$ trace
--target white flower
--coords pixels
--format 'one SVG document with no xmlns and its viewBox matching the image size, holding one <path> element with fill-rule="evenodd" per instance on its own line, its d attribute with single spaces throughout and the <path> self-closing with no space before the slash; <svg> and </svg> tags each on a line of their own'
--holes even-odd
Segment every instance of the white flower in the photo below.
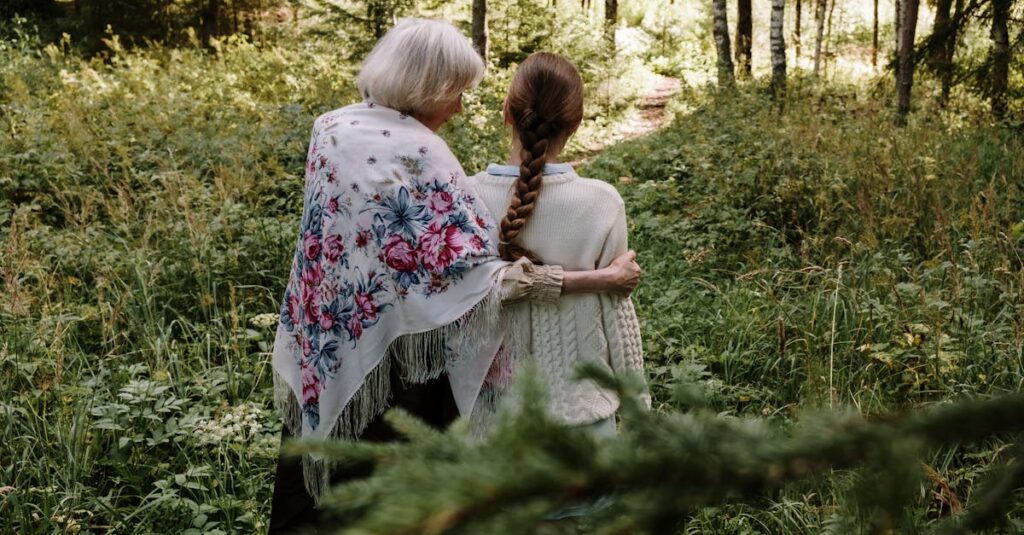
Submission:
<svg viewBox="0 0 1024 535">
<path fill-rule="evenodd" d="M 255 327 L 260 328 L 267 328 L 275 326 L 279 321 L 279 315 L 275 313 L 265 313 L 254 316 L 250 320 L 250 324 Z"/>
</svg>

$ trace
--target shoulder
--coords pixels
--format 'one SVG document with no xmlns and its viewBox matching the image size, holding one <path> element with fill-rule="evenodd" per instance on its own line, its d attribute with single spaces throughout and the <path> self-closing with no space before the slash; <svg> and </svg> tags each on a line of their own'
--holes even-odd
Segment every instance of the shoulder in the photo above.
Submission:
<svg viewBox="0 0 1024 535">
<path fill-rule="evenodd" d="M 616 188 L 606 182 L 596 179 L 580 177 L 574 183 L 574 189 L 578 190 L 576 193 L 583 195 L 598 206 L 605 208 L 615 208 L 624 207 L 624 201 Z"/>
<path fill-rule="evenodd" d="M 338 123 L 343 119 L 358 112 L 360 109 L 366 106 L 363 104 L 352 104 L 347 106 L 325 112 L 316 117 L 313 124 L 313 129 L 318 132 Z"/>
</svg>

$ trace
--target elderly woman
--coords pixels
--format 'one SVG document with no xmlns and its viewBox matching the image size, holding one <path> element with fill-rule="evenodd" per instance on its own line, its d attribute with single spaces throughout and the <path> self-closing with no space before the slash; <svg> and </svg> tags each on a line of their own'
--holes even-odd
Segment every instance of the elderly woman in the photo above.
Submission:
<svg viewBox="0 0 1024 535">
<path fill-rule="evenodd" d="M 283 302 L 272 359 L 275 382 L 275 400 L 285 422 L 285 437 L 391 440 L 394 434 L 378 417 L 388 406 L 400 405 L 440 428 L 456 416 L 456 402 L 476 397 L 480 371 L 486 371 L 501 341 L 496 319 L 501 304 L 524 300 L 555 301 L 563 293 L 595 292 L 628 294 L 635 286 L 641 272 L 628 252 L 604 269 L 584 272 L 564 272 L 560 267 L 534 265 L 524 258 L 512 263 L 500 259 L 494 220 L 479 202 L 458 161 L 435 131 L 461 108 L 462 92 L 478 84 L 485 66 L 462 34 L 444 21 L 404 19 L 387 33 L 364 61 L 357 83 L 365 101 L 323 114 L 314 123 L 305 176 L 305 194 L 300 233 Z M 323 459 L 306 455 L 299 464 L 283 457 L 278 466 L 270 531 L 275 534 L 321 521 L 315 504 L 330 483 L 367 472 L 329 473 Z"/>
</svg>

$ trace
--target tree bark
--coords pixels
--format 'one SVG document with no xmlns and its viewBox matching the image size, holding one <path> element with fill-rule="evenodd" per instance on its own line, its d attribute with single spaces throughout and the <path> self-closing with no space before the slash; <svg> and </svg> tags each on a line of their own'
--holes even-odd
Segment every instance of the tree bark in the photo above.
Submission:
<svg viewBox="0 0 1024 535">
<path fill-rule="evenodd" d="M 879 0 L 873 0 L 873 15 L 872 38 L 872 66 L 877 68 L 878 60 L 879 38 Z"/>
<path fill-rule="evenodd" d="M 914 69 L 914 46 L 919 6 L 919 0 L 903 0 L 903 19 L 901 23 L 901 34 L 899 56 L 898 60 L 899 66 L 899 83 L 897 88 L 898 102 L 898 124 L 905 124 L 910 108 Z"/>
<path fill-rule="evenodd" d="M 815 77 L 820 75 L 822 48 L 825 26 L 825 22 L 828 0 L 818 0 L 815 7 L 816 34 L 815 45 L 815 49 L 813 71 Z"/>
<path fill-rule="evenodd" d="M 950 16 L 953 0 L 938 0 L 935 9 L 935 17 L 932 32 L 933 39 L 935 39 L 939 44 L 933 48 L 928 59 L 929 67 L 938 74 L 941 80 L 945 79 L 944 75 L 946 70 L 952 66 L 946 64 L 946 41 L 949 37 L 952 24 Z M 947 101 L 948 94 L 943 94 L 940 97 L 940 106 L 945 106 Z"/>
<path fill-rule="evenodd" d="M 949 32 L 946 36 L 942 48 L 943 55 L 942 60 L 944 68 L 940 73 L 941 90 L 940 103 L 944 106 L 948 103 L 953 80 L 954 66 L 953 62 L 958 41 L 964 7 L 964 0 L 955 0 L 954 14 L 949 28 Z"/>
<path fill-rule="evenodd" d="M 474 46 L 486 63 L 488 57 L 489 49 L 487 25 L 487 0 L 473 0 L 472 9 L 472 38 Z"/>
<path fill-rule="evenodd" d="M 716 45 L 718 60 L 717 64 L 718 68 L 718 83 L 720 87 L 729 87 L 733 85 L 735 80 L 734 68 L 730 48 L 730 42 L 728 30 L 727 5 L 726 0 L 713 0 L 713 33 Z"/>
<path fill-rule="evenodd" d="M 751 0 L 737 0 L 737 21 L 736 25 L 735 58 L 738 68 L 740 76 L 745 78 L 751 76 L 752 42 L 752 11 Z"/>
<path fill-rule="evenodd" d="M 219 35 L 218 18 L 220 10 L 220 0 L 208 0 L 201 14 L 201 40 L 203 46 L 209 46 L 210 39 Z"/>
<path fill-rule="evenodd" d="M 992 0 L 992 25 L 990 35 L 992 40 L 991 59 L 992 68 L 990 81 L 991 95 L 991 109 L 994 117 L 998 119 L 1004 118 L 1007 110 L 1006 93 L 1007 95 L 1010 53 L 1008 27 L 1008 22 L 1011 0 Z"/>
<path fill-rule="evenodd" d="M 898 86 L 900 82 L 900 66 L 899 57 L 901 48 L 902 30 L 902 21 L 904 17 L 904 11 L 903 13 L 904 3 L 900 0 L 895 0 L 895 13 L 894 24 L 895 42 L 894 55 L 895 59 L 894 66 L 894 74 L 895 84 Z"/>
<path fill-rule="evenodd" d="M 772 86 L 773 94 L 777 99 L 784 95 L 786 82 L 786 50 L 784 38 L 784 22 L 785 0 L 772 0 L 772 7 L 770 23 L 771 56 L 772 66 Z"/>
<path fill-rule="evenodd" d="M 615 41 L 615 32 L 617 24 L 617 16 L 618 0 L 605 0 L 605 36 L 614 49 Z"/>
<path fill-rule="evenodd" d="M 795 56 L 798 61 L 801 55 L 802 39 L 802 0 L 796 0 L 795 9 L 795 25 L 794 34 Z"/>
</svg>

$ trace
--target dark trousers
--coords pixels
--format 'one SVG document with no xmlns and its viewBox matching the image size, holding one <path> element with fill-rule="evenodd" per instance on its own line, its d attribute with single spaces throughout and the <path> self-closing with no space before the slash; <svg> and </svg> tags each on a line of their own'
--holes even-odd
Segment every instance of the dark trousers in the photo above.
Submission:
<svg viewBox="0 0 1024 535">
<path fill-rule="evenodd" d="M 283 456 L 279 456 L 273 493 L 269 535 L 279 535 L 295 533 L 319 534 L 335 531 L 343 525 L 344 519 L 332 518 L 324 511 L 317 508 L 304 486 L 301 459 Z M 392 407 L 400 407 L 422 419 L 432 426 L 443 429 L 457 417 L 458 413 L 446 375 L 424 384 L 405 385 L 397 374 L 396 367 L 392 367 L 391 383 L 392 389 Z M 399 439 L 398 434 L 378 416 L 364 431 L 358 439 L 376 442 L 387 442 Z M 360 466 L 344 470 L 336 470 L 331 472 L 331 483 L 335 485 L 346 481 L 368 477 L 372 472 L 372 466 Z M 282 433 L 282 443 L 294 437 L 285 428 Z"/>
</svg>

